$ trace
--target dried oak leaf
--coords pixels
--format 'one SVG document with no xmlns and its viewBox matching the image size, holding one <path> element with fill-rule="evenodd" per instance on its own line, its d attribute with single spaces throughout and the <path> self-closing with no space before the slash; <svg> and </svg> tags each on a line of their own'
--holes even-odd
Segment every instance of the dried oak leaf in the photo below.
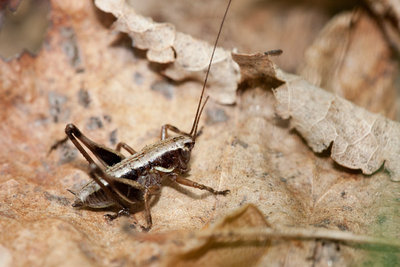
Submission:
<svg viewBox="0 0 400 267">
<path fill-rule="evenodd" d="M 3 260 L 14 266 L 32 265 L 43 266 L 77 265 L 94 266 L 126 265 L 146 266 L 160 264 L 163 258 L 167 258 L 172 247 L 168 242 L 148 242 L 126 235 L 126 227 L 135 232 L 140 232 L 139 224 L 143 224 L 143 211 L 139 208 L 134 216 L 107 223 L 102 216 L 110 211 L 100 211 L 71 208 L 73 196 L 64 189 L 76 189 L 89 180 L 87 163 L 69 142 L 48 154 L 49 150 L 55 142 L 65 137 L 64 130 L 66 122 L 74 122 L 89 138 L 113 148 L 116 142 L 123 141 L 138 149 L 159 139 L 160 125 L 171 123 L 183 130 L 190 129 L 201 87 L 198 83 L 189 82 L 174 84 L 164 80 L 149 67 L 149 63 L 126 47 L 115 43 L 115 35 L 101 24 L 90 1 L 52 1 L 51 5 L 51 24 L 44 47 L 36 57 L 27 54 L 8 62 L 0 61 L 0 120 L 0 233 L 0 253 Z M 148 237 L 157 238 L 156 234 L 166 233 L 170 239 L 178 241 L 175 245 L 195 250 L 202 242 L 179 243 L 182 232 L 196 235 L 209 240 L 209 232 L 197 233 L 197 229 L 216 221 L 247 203 L 254 203 L 272 226 L 315 227 L 333 229 L 364 235 L 379 235 L 399 238 L 400 229 L 398 208 L 400 183 L 391 183 L 381 172 L 368 179 L 361 175 L 334 168 L 331 159 L 318 157 L 303 144 L 299 136 L 276 124 L 273 107 L 275 100 L 271 91 L 252 88 L 239 95 L 238 106 L 222 106 L 210 101 L 205 108 L 203 134 L 197 140 L 192 154 L 190 179 L 220 189 L 231 189 L 230 195 L 215 197 L 207 193 L 166 183 L 160 195 L 151 202 L 151 210 L 154 224 Z M 288 264 L 311 265 L 315 263 L 349 264 L 368 263 L 369 258 L 376 259 L 371 252 L 316 240 L 302 241 L 285 240 L 263 247 L 255 248 L 255 257 L 263 256 L 259 261 L 252 261 L 255 265 Z M 278 86 L 297 77 L 287 75 L 272 65 L 265 76 Z M 242 214 L 225 225 L 229 228 L 235 224 L 265 225 L 262 216 L 250 208 L 245 217 L 256 218 L 250 222 L 241 220 Z M 218 257 L 218 249 L 207 247 L 209 254 Z M 224 231 L 210 227 L 214 234 Z M 256 61 L 248 60 L 249 66 Z"/>
<path fill-rule="evenodd" d="M 346 231 L 325 229 L 317 226 L 304 228 L 296 226 L 272 226 L 265 218 L 261 211 L 254 204 L 246 204 L 221 218 L 210 226 L 198 231 L 183 231 L 164 233 L 157 233 L 141 234 L 129 232 L 134 240 L 140 240 L 144 242 L 163 244 L 167 252 L 162 256 L 162 266 L 203 266 L 207 264 L 211 266 L 248 266 L 263 266 L 278 262 L 276 258 L 272 260 L 278 253 L 282 257 L 288 257 L 282 252 L 278 252 L 282 247 L 282 240 L 286 247 L 289 240 L 303 242 L 321 240 L 326 243 L 316 243 L 314 254 L 309 260 L 316 264 L 323 264 L 330 261 L 339 266 L 351 263 L 338 253 L 339 245 L 331 242 L 340 242 L 349 246 L 371 248 L 400 250 L 400 242 L 394 238 L 385 238 L 357 235 Z M 296 263 L 305 263 L 301 256 Z M 291 255 L 295 260 L 295 255 Z"/>
<path fill-rule="evenodd" d="M 11 11 L 15 12 L 21 1 L 22 0 L 4 0 L 0 1 L 0 29 L 2 28 L 4 20 L 4 13 L 5 13 L 7 9 Z"/>
<path fill-rule="evenodd" d="M 381 27 L 382 32 L 384 33 L 391 46 L 399 53 L 400 51 L 400 6 L 397 1 L 389 0 L 367 0 L 366 3 L 371 11 L 375 16 Z"/>
<path fill-rule="evenodd" d="M 221 231 L 234 232 L 235 230 L 246 229 L 271 227 L 263 215 L 254 205 L 245 205 L 220 219 L 208 228 L 199 231 L 182 233 L 180 241 L 186 245 L 171 250 L 169 255 L 163 261 L 166 266 L 203 266 L 207 265 L 214 266 L 257 266 L 263 255 L 267 253 L 270 242 L 266 240 L 250 242 L 243 237 L 232 234 L 232 238 L 220 237 L 219 234 Z"/>
<path fill-rule="evenodd" d="M 285 119 L 290 119 L 291 124 L 307 142 L 314 152 L 321 153 L 332 145 L 331 156 L 340 165 L 353 169 L 361 169 L 364 174 L 371 174 L 375 172 L 383 165 L 393 181 L 400 181 L 400 135 L 400 124 L 383 116 L 369 112 L 340 97 L 334 95 L 315 86 L 298 76 L 287 74 L 280 70 L 270 61 L 269 56 L 259 55 L 244 55 L 234 54 L 233 57 L 243 69 L 244 79 L 256 76 L 265 76 L 269 79 L 275 79 L 284 83 L 274 90 L 274 94 L 277 101 L 276 108 L 277 114 Z M 249 71 L 251 67 L 251 74 L 247 76 Z M 257 70 L 261 74 L 256 74 Z"/>
<path fill-rule="evenodd" d="M 331 16 L 325 11 L 335 4 L 335 10 L 344 8 L 343 3 L 348 6 L 348 1 L 337 2 L 324 1 L 322 5 L 320 0 L 316 6 L 306 2 L 298 2 L 294 5 L 283 1 L 272 1 L 264 2 L 256 0 L 235 0 L 230 7 L 227 18 L 223 27 L 223 33 L 218 43 L 223 47 L 235 47 L 239 51 L 262 51 L 279 48 L 285 51 L 284 56 L 276 58 L 276 63 L 283 69 L 287 71 L 295 71 L 303 60 L 304 52 Z M 227 1 L 204 0 L 200 2 L 175 0 L 162 1 L 156 0 L 128 0 L 135 8 L 136 12 L 164 21 L 172 22 L 180 31 L 188 33 L 192 36 L 199 37 L 203 40 L 213 43 L 217 34 L 222 12 L 226 7 Z M 192 23 L 196 20 L 200 23 Z"/>
<path fill-rule="evenodd" d="M 367 2 L 374 11 L 378 14 L 384 17 L 386 16 L 390 18 L 391 17 L 396 20 L 396 24 L 399 29 L 400 29 L 400 7 L 398 3 L 398 2 L 391 0 L 377 0 L 375 1 L 367 0 Z"/>
<path fill-rule="evenodd" d="M 361 10 L 343 13 L 336 16 L 327 24 L 311 46 L 306 50 L 304 62 L 299 71 L 299 75 L 314 85 L 322 88 L 346 99 L 372 112 L 378 113 L 393 119 L 396 115 L 396 90 L 395 86 L 398 69 L 398 64 L 393 58 L 393 53 L 388 45 L 385 37 L 375 20 Z"/>
<path fill-rule="evenodd" d="M 188 78 L 203 80 L 208 66 L 213 47 L 206 42 L 198 40 L 184 33 L 176 32 L 174 25 L 167 23 L 156 23 L 152 19 L 137 14 L 131 6 L 126 1 L 116 0 L 109 1 L 105 0 L 96 0 L 95 3 L 97 7 L 106 12 L 112 13 L 117 19 L 114 26 L 116 30 L 127 33 L 132 39 L 132 45 L 137 48 L 147 50 L 147 56 L 148 60 L 158 63 L 172 63 L 164 70 L 164 74 L 170 78 L 179 81 Z M 240 78 L 240 74 L 238 66 L 232 59 L 230 52 L 219 47 L 215 52 L 212 69 L 210 73 L 209 84 L 212 88 L 208 93 L 217 101 L 224 104 L 230 104 L 235 103 L 237 84 Z"/>
</svg>

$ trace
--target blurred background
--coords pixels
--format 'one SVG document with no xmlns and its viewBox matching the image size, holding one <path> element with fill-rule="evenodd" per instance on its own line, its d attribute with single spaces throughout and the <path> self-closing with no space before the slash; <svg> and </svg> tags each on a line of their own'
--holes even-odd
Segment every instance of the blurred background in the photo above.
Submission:
<svg viewBox="0 0 400 267">
<path fill-rule="evenodd" d="M 46 31 L 49 26 L 49 19 L 50 3 L 46 0 L 18 0 L 4 1 L 2 0 L 0 6 L 1 9 L 0 14 L 0 57 L 7 59 L 17 56 L 23 51 L 27 51 L 34 54 L 40 50 L 46 35 Z"/>
<path fill-rule="evenodd" d="M 278 48 L 283 50 L 284 54 L 276 60 L 280 67 L 289 72 L 294 72 L 302 59 L 305 50 L 332 16 L 344 10 L 351 10 L 363 4 L 359 1 L 352 0 L 348 1 L 341 0 L 337 1 L 326 0 L 322 1 L 312 0 L 297 1 L 291 0 L 234 0 L 225 24 L 220 42 L 220 46 L 230 49 L 236 48 L 241 53 L 261 52 Z M 20 54 L 24 50 L 35 53 L 41 48 L 49 23 L 50 2 L 46 0 L 3 0 L 0 23 L 1 27 L 0 36 L 0 55 L 4 58 L 10 58 Z M 152 18 L 158 22 L 169 22 L 175 25 L 178 30 L 203 40 L 213 43 L 215 39 L 222 15 L 228 1 L 206 0 L 202 1 L 180 0 L 166 0 L 162 1 L 154 0 L 128 0 L 138 13 Z"/>
<path fill-rule="evenodd" d="M 399 88 L 398 69 L 399 49 L 400 45 L 399 22 L 400 5 L 381 0 L 376 1 L 368 0 L 360 1 L 304 0 L 300 1 L 288 0 L 234 0 L 228 14 L 219 45 L 226 49 L 244 53 L 254 53 L 277 49 L 283 50 L 283 55 L 274 58 L 274 62 L 285 71 L 300 75 L 312 83 L 347 99 L 371 111 L 396 120 L 400 118 L 398 94 Z M 48 27 L 51 27 L 50 18 L 51 3 L 46 0 L 2 0 L 0 6 L 0 56 L 5 59 L 10 59 L 18 56 L 24 51 L 35 54 L 41 49 Z M 127 0 L 137 13 L 150 17 L 155 21 L 172 23 L 178 30 L 210 43 L 214 42 L 222 16 L 228 1 L 205 0 L 201 1 L 183 0 Z M 100 19 L 110 18 L 99 15 Z"/>
</svg>

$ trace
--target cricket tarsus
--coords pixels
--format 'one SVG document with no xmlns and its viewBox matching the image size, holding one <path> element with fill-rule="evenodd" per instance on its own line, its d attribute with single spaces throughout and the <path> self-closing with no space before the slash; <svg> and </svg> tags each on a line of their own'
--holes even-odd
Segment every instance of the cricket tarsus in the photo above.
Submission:
<svg viewBox="0 0 400 267">
<path fill-rule="evenodd" d="M 124 216 L 129 216 L 130 214 L 130 213 L 129 209 L 125 208 L 124 208 L 120 210 L 114 214 L 106 214 L 104 215 L 105 219 L 109 220 L 107 221 L 112 221 L 119 217 Z"/>
<path fill-rule="evenodd" d="M 47 155 L 51 155 L 49 154 L 54 150 L 55 150 L 60 146 L 64 144 L 64 143 L 68 141 L 68 137 L 66 137 L 62 139 L 55 142 L 50 148 Z"/>
<path fill-rule="evenodd" d="M 278 56 L 282 54 L 284 52 L 280 49 L 273 49 L 275 50 L 271 50 L 264 52 L 264 55 L 273 56 Z"/>
<path fill-rule="evenodd" d="M 168 130 L 178 134 L 190 137 L 191 135 L 178 129 L 178 128 L 174 126 L 169 124 L 166 124 L 162 126 L 161 131 L 161 140 L 164 140 L 168 138 Z"/>
<path fill-rule="evenodd" d="M 103 208 L 115 205 L 121 209 L 115 214 L 106 214 L 105 217 L 109 220 L 113 220 L 121 216 L 129 216 L 132 206 L 138 203 L 144 204 L 144 211 L 147 227 L 142 226 L 143 231 L 148 231 L 153 226 L 150 210 L 150 202 L 153 195 L 159 194 L 162 184 L 162 178 L 167 178 L 179 184 L 207 191 L 215 195 L 228 195 L 229 190 L 218 190 L 182 177 L 189 172 L 189 164 L 191 152 L 195 144 L 196 139 L 202 130 L 198 131 L 198 125 L 205 106 L 209 98 L 208 96 L 203 100 L 205 90 L 215 51 L 231 1 L 229 0 L 213 49 L 203 85 L 192 127 L 189 133 L 182 131 L 176 127 L 169 124 L 163 125 L 161 129 L 161 140 L 152 145 L 147 146 L 138 152 L 125 143 L 120 142 L 114 150 L 94 142 L 88 138 L 73 124 L 68 124 L 65 129 L 66 135 L 73 143 L 89 163 L 90 169 L 90 175 L 93 180 L 76 192 L 69 190 L 75 197 L 74 207 L 80 207 Z M 87 149 L 95 156 L 102 166 L 101 168 L 86 150 Z M 120 152 L 123 147 L 130 155 L 126 157 Z M 168 131 L 173 132 L 179 136 L 168 137 Z"/>
</svg>

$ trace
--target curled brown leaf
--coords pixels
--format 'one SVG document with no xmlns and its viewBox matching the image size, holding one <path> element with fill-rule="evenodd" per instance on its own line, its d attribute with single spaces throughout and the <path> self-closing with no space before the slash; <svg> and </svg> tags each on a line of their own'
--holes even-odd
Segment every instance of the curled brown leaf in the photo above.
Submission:
<svg viewBox="0 0 400 267">
<path fill-rule="evenodd" d="M 95 3 L 103 11 L 112 13 L 117 19 L 115 23 L 115 29 L 126 33 L 132 38 L 133 46 L 138 48 L 147 50 L 147 56 L 148 60 L 158 63 L 172 63 L 165 69 L 164 74 L 171 79 L 179 81 L 187 78 L 203 80 L 207 69 L 212 51 L 212 46 L 206 42 L 198 40 L 186 34 L 182 33 L 176 31 L 173 25 L 166 23 L 158 23 L 149 18 L 136 14 L 133 8 L 126 1 L 110 1 L 96 0 Z M 224 104 L 230 104 L 235 103 L 237 84 L 240 79 L 240 73 L 237 65 L 232 59 L 229 51 L 218 48 L 215 53 L 212 69 L 210 73 L 209 84 L 212 85 L 212 90 L 208 93 L 217 101 Z"/>
<path fill-rule="evenodd" d="M 291 119 L 291 125 L 301 134 L 313 151 L 320 153 L 329 148 L 332 143 L 331 156 L 340 165 L 353 169 L 360 169 L 366 174 L 371 174 L 375 172 L 382 166 L 389 172 L 392 181 L 400 181 L 400 169 L 397 164 L 400 160 L 400 123 L 390 120 L 380 115 L 369 112 L 340 97 L 334 95 L 315 86 L 298 76 L 287 74 L 280 70 L 270 61 L 269 56 L 255 55 L 241 55 L 237 54 L 233 57 L 243 69 L 243 73 L 247 73 L 250 67 L 252 74 L 247 77 L 265 76 L 269 79 L 276 79 L 285 83 L 274 89 L 274 94 L 277 100 L 276 109 L 278 115 L 285 119 Z M 251 59 L 257 62 L 250 66 L 242 63 Z"/>
</svg>

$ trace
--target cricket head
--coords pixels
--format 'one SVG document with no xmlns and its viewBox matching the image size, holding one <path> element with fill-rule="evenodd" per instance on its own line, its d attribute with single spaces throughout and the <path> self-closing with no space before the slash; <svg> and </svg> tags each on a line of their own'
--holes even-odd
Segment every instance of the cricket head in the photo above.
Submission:
<svg viewBox="0 0 400 267">
<path fill-rule="evenodd" d="M 195 144 L 195 140 L 190 136 L 181 135 L 174 138 L 175 139 L 174 142 L 179 153 L 180 158 L 184 164 L 185 165 L 187 165 L 188 164 L 190 160 L 191 152 Z"/>
</svg>

